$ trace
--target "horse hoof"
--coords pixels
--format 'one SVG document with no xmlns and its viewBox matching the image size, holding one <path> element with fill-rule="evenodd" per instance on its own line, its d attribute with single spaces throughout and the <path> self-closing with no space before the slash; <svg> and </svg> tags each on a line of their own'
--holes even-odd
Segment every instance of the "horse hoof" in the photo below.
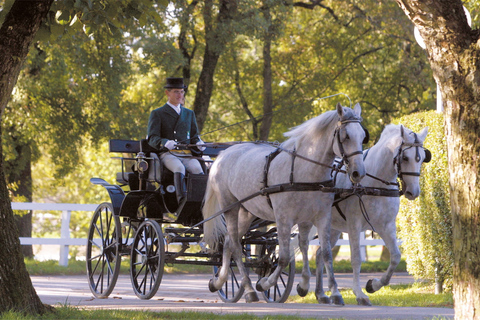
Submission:
<svg viewBox="0 0 480 320">
<path fill-rule="evenodd" d="M 365 288 L 368 293 L 374 293 L 376 291 L 373 287 L 373 279 L 369 279 L 371 280 L 368 280 Z"/>
<path fill-rule="evenodd" d="M 259 280 L 258 280 L 256 284 L 256 290 L 260 292 L 262 292 L 266 290 L 266 289 L 263 288 L 263 284 L 267 281 L 268 278 L 263 278 Z"/>
<path fill-rule="evenodd" d="M 301 284 L 297 284 L 297 292 L 300 297 L 304 297 L 308 294 L 308 290 L 304 289 L 299 285 Z"/>
<path fill-rule="evenodd" d="M 254 292 L 250 292 L 246 294 L 245 295 L 245 299 L 247 303 L 258 302 L 259 300 L 258 295 Z"/>
<path fill-rule="evenodd" d="M 335 305 L 344 306 L 345 304 L 342 296 L 331 296 L 330 298 L 333 304 Z"/>
<path fill-rule="evenodd" d="M 321 304 L 331 304 L 331 302 L 330 298 L 325 296 L 326 297 L 323 297 L 317 298 L 318 303 Z"/>
<path fill-rule="evenodd" d="M 209 287 L 210 292 L 213 292 L 211 293 L 218 291 L 218 290 L 219 289 L 215 288 L 213 279 L 210 279 L 208 287 Z"/>
<path fill-rule="evenodd" d="M 358 305 L 367 306 L 372 306 L 372 305 L 369 299 L 367 298 L 357 298 L 356 301 L 357 299 L 357 303 Z"/>
</svg>

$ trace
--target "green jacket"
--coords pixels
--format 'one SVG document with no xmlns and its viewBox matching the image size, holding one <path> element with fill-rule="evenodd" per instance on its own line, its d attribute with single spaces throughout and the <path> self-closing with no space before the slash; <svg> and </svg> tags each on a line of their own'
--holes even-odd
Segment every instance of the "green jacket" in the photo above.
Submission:
<svg viewBox="0 0 480 320">
<path fill-rule="evenodd" d="M 151 112 L 148 125 L 148 135 L 147 137 L 149 145 L 161 152 L 166 152 L 165 143 L 170 139 L 182 144 L 195 144 L 201 139 L 198 135 L 198 129 L 194 112 L 193 111 L 182 106 L 180 115 L 177 114 L 175 110 L 166 103 L 164 106 L 156 109 Z M 198 152 L 197 148 L 194 150 Z"/>
</svg>

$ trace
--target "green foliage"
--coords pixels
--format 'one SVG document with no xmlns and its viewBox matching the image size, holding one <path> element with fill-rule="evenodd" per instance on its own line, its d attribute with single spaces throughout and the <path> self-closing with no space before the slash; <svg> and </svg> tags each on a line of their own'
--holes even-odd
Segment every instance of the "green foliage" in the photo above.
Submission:
<svg viewBox="0 0 480 320">
<path fill-rule="evenodd" d="M 331 11 L 317 7 L 313 10 L 301 8 L 286 8 L 279 5 L 271 7 L 272 16 L 282 17 L 284 26 L 272 29 L 276 31 L 271 51 L 273 81 L 272 85 L 274 114 L 269 140 L 284 140 L 282 133 L 304 121 L 328 110 L 332 110 L 337 102 L 350 106 L 350 100 L 354 103 L 359 102 L 362 106 L 365 126 L 369 129 L 373 139 L 395 117 L 415 111 L 433 109 L 435 101 L 435 85 L 423 50 L 415 42 L 410 22 L 395 2 L 387 1 L 366 2 L 350 1 L 322 1 Z M 248 118 L 242 106 L 233 77 L 238 73 L 241 88 L 250 110 L 260 121 L 263 113 L 263 39 L 261 35 L 267 22 L 257 8 L 252 8 L 246 19 L 255 20 L 258 29 L 242 33 L 228 46 L 228 53 L 222 56 L 216 71 L 215 86 L 207 122 L 204 128 L 205 133 Z M 211 134 L 205 137 L 208 141 L 252 139 L 252 122 L 246 122 Z M 321 99 L 342 92 L 350 98 L 343 95 Z"/>
<path fill-rule="evenodd" d="M 120 0 L 110 1 L 106 0 L 102 1 L 84 0 L 58 0 L 53 3 L 50 9 L 50 13 L 38 32 L 35 40 L 40 41 L 56 41 L 61 37 L 66 35 L 71 36 L 80 31 L 84 32 L 87 36 L 91 36 L 97 33 L 100 29 L 106 28 L 112 37 L 121 38 L 123 33 L 128 26 L 142 27 L 153 20 L 161 23 L 161 19 L 156 12 L 158 7 L 166 8 L 169 0 L 158 0 L 154 6 L 150 0 Z"/>
<path fill-rule="evenodd" d="M 409 201 L 402 197 L 398 219 L 399 231 L 399 236 L 402 240 L 403 254 L 407 261 L 408 271 L 418 278 L 434 281 L 444 282 L 444 289 L 450 289 L 452 285 L 453 269 L 453 242 L 448 175 L 446 140 L 444 134 L 444 123 L 443 114 L 432 111 L 428 112 L 417 113 L 397 119 L 396 122 L 404 125 L 410 129 L 417 132 L 427 126 L 429 130 L 424 146 L 432 152 L 432 161 L 423 165 L 420 181 L 422 193 L 416 201 Z"/>
<path fill-rule="evenodd" d="M 99 204 L 106 201 L 110 201 L 108 194 L 104 188 L 90 183 L 90 178 L 95 177 L 103 178 L 110 183 L 115 183 L 116 172 L 121 172 L 121 160 L 110 158 L 119 154 L 108 155 L 108 142 L 105 142 L 96 149 L 91 142 L 86 141 L 79 149 L 79 156 L 76 160 L 75 165 L 75 170 L 61 177 L 55 178 L 55 167 L 50 157 L 44 156 L 33 166 L 34 194 L 34 201 L 39 202 Z M 71 237 L 86 238 L 92 215 L 92 212 L 72 212 L 70 226 Z M 59 236 L 60 227 L 55 221 L 60 222 L 61 212 L 54 211 L 50 213 L 54 219 L 46 219 L 35 224 L 34 232 L 38 236 L 44 236 L 45 232 L 50 232 L 54 235 Z"/>
</svg>

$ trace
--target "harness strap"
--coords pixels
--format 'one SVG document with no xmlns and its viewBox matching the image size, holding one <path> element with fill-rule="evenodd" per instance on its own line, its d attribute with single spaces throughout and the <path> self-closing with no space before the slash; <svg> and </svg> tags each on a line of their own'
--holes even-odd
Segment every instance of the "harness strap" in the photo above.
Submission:
<svg viewBox="0 0 480 320">
<path fill-rule="evenodd" d="M 294 166 L 296 154 L 295 151 L 295 146 L 292 154 L 292 157 L 291 169 L 290 178 L 290 183 L 293 184 L 294 182 Z"/>
<path fill-rule="evenodd" d="M 264 169 L 264 178 L 263 182 L 264 186 L 263 190 L 264 189 L 268 188 L 268 174 L 270 165 L 273 160 L 282 150 L 279 148 L 277 148 L 277 149 L 268 155 L 266 157 L 266 161 Z M 266 198 L 268 203 L 271 208 L 272 206 L 272 204 L 270 198 L 267 193 Z"/>
<path fill-rule="evenodd" d="M 376 232 L 375 229 L 371 223 L 366 209 L 362 197 L 364 195 L 375 196 L 398 197 L 402 195 L 402 191 L 395 189 L 376 188 L 370 187 L 359 187 L 352 189 L 345 189 L 351 192 L 341 195 L 340 193 L 336 193 L 332 207 L 335 207 L 340 215 L 344 221 L 347 221 L 346 217 L 339 205 L 340 202 L 349 198 L 355 194 L 359 199 L 359 206 L 363 216 L 374 232 Z"/>
<path fill-rule="evenodd" d="M 261 190 L 261 195 L 266 196 L 270 194 L 278 193 L 282 192 L 303 191 L 322 191 L 331 193 L 335 189 L 334 186 L 333 180 L 330 179 L 322 182 L 303 182 L 287 183 L 279 184 L 267 187 Z"/>
</svg>

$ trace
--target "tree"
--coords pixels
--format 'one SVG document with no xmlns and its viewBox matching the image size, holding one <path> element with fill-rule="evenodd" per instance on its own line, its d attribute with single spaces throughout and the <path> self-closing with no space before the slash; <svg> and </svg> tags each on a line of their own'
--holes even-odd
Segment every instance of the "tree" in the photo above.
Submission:
<svg viewBox="0 0 480 320">
<path fill-rule="evenodd" d="M 0 297 L 0 313 L 11 310 L 35 314 L 42 314 L 47 311 L 47 307 L 43 305 L 34 289 L 23 261 L 17 229 L 14 222 L 10 199 L 6 184 L 3 161 L 3 156 L 0 156 L 0 226 L 0 238 L 3 242 L 0 246 Z M 0 29 L 0 69 L 0 120 L 2 116 L 21 69 L 22 64 L 28 53 L 29 47 L 44 18 L 48 13 L 53 0 L 47 1 L 17 1 L 13 4 Z M 0 154 L 3 154 L 2 146 L 0 142 Z"/>
<path fill-rule="evenodd" d="M 0 51 L 2 55 L 0 59 L 0 119 L 3 120 L 4 112 L 14 86 L 16 83 L 23 63 L 28 54 L 29 48 L 36 35 L 55 39 L 64 34 L 68 26 L 76 26 L 70 30 L 83 29 L 91 36 L 93 30 L 91 26 L 106 25 L 112 34 L 119 34 L 118 26 L 134 17 L 141 23 L 145 23 L 142 9 L 146 7 L 156 12 L 157 8 L 149 1 L 114 1 L 110 2 L 72 1 L 59 1 L 55 3 L 55 10 L 51 12 L 53 0 L 35 1 L 26 1 L 16 0 L 11 6 L 6 14 L 0 29 Z M 18 237 L 18 231 L 15 226 L 11 207 L 11 203 L 6 184 L 5 169 L 3 153 L 3 145 L 0 138 L 0 201 L 0 237 L 1 241 L 0 262 L 0 313 L 11 310 L 35 314 L 42 314 L 49 308 L 43 305 L 34 290 L 24 264 Z M 0 21 L 4 17 L 5 9 L 0 14 Z M 160 1 L 165 6 L 165 0 Z"/>
<path fill-rule="evenodd" d="M 440 0 L 436 1 L 420 0 L 396 0 L 407 16 L 419 30 L 426 46 L 426 50 L 434 77 L 441 91 L 445 112 L 445 130 L 448 152 L 449 183 L 451 190 L 451 199 L 454 255 L 453 282 L 456 319 L 478 319 L 480 312 L 480 258 L 477 251 L 480 246 L 480 231 L 477 224 L 480 219 L 480 184 L 478 180 L 480 176 L 480 142 L 479 138 L 480 118 L 480 32 L 469 27 L 461 0 Z"/>
</svg>

